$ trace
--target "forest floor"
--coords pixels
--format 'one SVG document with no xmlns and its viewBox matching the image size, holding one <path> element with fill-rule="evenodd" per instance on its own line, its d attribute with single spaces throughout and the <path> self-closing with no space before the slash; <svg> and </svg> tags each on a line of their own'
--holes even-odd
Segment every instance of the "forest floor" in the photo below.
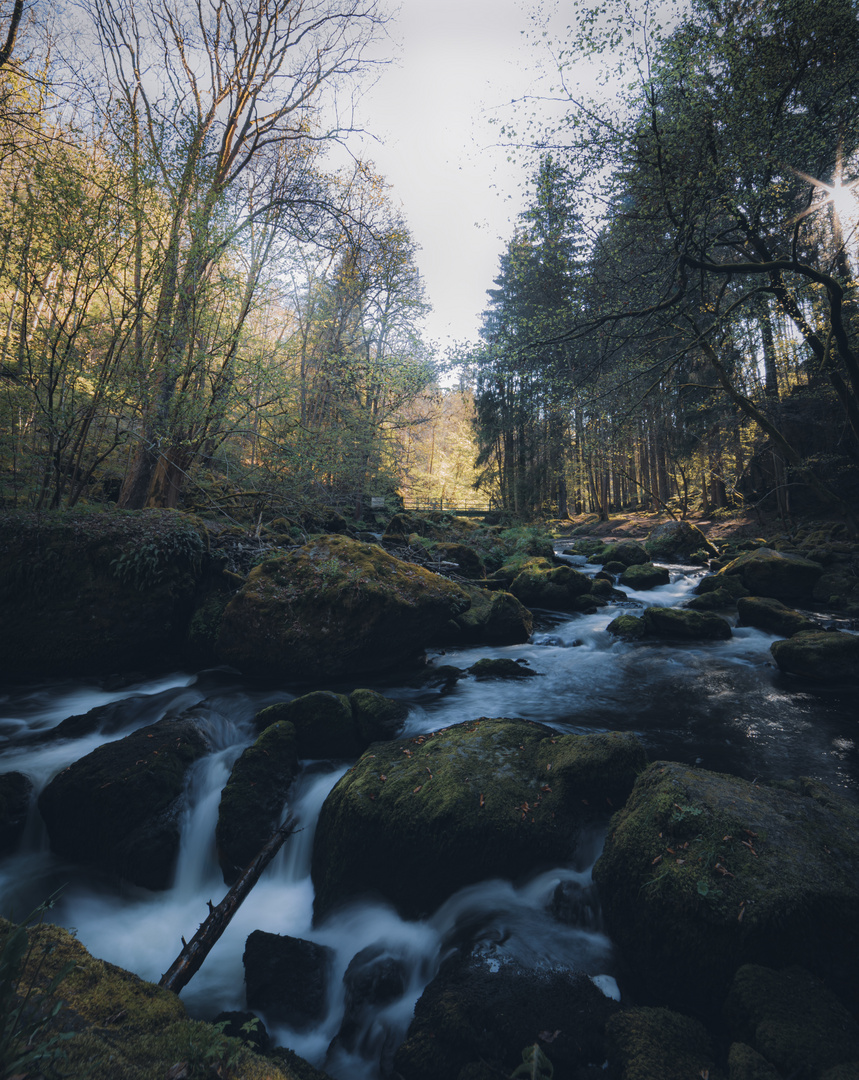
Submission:
<svg viewBox="0 0 859 1080">
<path fill-rule="evenodd" d="M 712 541 L 763 537 L 767 539 L 793 531 L 809 522 L 796 518 L 788 527 L 777 513 L 737 510 L 729 514 L 724 511 L 712 516 L 704 517 L 689 515 L 685 520 L 697 527 Z M 583 535 L 598 537 L 610 537 L 642 540 L 658 525 L 671 519 L 665 512 L 644 513 L 613 513 L 608 521 L 600 522 L 596 514 L 583 514 L 565 521 L 556 520 L 549 523 L 553 531 L 562 536 Z"/>
</svg>

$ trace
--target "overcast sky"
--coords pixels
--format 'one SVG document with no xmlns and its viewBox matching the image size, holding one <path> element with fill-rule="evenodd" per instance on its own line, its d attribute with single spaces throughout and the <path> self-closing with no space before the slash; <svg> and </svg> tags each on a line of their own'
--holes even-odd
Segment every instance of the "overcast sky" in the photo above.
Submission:
<svg viewBox="0 0 859 1080">
<path fill-rule="evenodd" d="M 535 50 L 528 45 L 524 32 L 532 26 L 525 5 L 515 0 L 405 0 L 389 29 L 398 54 L 360 104 L 365 123 L 383 142 L 365 144 L 364 154 L 376 162 L 377 170 L 393 185 L 392 198 L 400 204 L 420 250 L 419 263 L 434 311 L 427 321 L 427 337 L 444 347 L 452 342 L 476 339 L 487 291 L 497 273 L 499 257 L 522 205 L 521 190 L 528 171 L 506 161 L 506 151 L 497 145 L 501 136 L 489 119 L 510 116 L 509 102 L 536 86 Z"/>
</svg>

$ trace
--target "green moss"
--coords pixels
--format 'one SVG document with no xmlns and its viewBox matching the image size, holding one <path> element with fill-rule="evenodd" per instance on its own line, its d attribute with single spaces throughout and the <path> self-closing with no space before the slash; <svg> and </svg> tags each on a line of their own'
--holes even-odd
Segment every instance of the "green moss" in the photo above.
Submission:
<svg viewBox="0 0 859 1080">
<path fill-rule="evenodd" d="M 689 1080 L 707 1075 L 710 1080 L 723 1080 L 724 1074 L 716 1068 L 710 1039 L 702 1025 L 692 1018 L 661 1008 L 638 1007 L 619 1012 L 609 1020 L 606 1027 L 609 1061 L 619 1080 Z"/>
</svg>

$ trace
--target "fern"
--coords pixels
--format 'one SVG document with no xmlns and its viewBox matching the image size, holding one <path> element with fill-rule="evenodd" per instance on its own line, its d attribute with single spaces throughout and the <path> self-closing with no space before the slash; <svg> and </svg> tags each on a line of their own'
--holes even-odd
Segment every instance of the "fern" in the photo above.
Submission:
<svg viewBox="0 0 859 1080">
<path fill-rule="evenodd" d="M 522 1050 L 522 1062 L 511 1075 L 510 1080 L 552 1080 L 554 1072 L 553 1065 L 536 1042 Z"/>
</svg>

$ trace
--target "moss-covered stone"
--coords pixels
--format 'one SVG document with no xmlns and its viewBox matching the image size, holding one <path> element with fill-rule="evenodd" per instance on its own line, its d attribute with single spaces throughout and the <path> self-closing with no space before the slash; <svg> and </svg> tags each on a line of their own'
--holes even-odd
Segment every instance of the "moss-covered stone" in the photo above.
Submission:
<svg viewBox="0 0 859 1080">
<path fill-rule="evenodd" d="M 117 741 L 103 745 L 54 776 L 37 801 L 55 852 L 74 861 L 90 861 L 149 889 L 163 889 L 169 885 L 179 847 L 178 811 L 188 769 L 211 748 L 196 722 L 191 717 L 162 721 L 140 729 Z"/>
<path fill-rule="evenodd" d="M 252 571 L 243 589 L 232 599 L 222 618 L 218 641 L 219 658 L 251 674 L 308 679 L 379 670 L 410 660 L 440 635 L 447 622 L 468 608 L 469 598 L 457 585 L 420 567 L 400 561 L 378 547 L 338 536 L 325 536 L 290 553 L 270 558 Z"/>
<path fill-rule="evenodd" d="M 781 1080 L 781 1076 L 774 1066 L 755 1050 L 745 1043 L 735 1042 L 730 1046 L 728 1056 L 728 1080 Z"/>
<path fill-rule="evenodd" d="M 739 576 L 751 595 L 787 600 L 811 600 L 815 586 L 823 571 L 820 564 L 793 554 L 776 551 L 770 548 L 760 548 L 754 551 L 744 554 L 733 560 L 719 573 L 719 577 Z"/>
<path fill-rule="evenodd" d="M 722 575 L 717 573 L 705 576 L 699 582 L 693 591 L 698 596 L 715 591 L 722 591 L 726 592 L 735 599 L 741 596 L 748 596 L 749 592 L 739 575 Z"/>
<path fill-rule="evenodd" d="M 533 618 L 531 612 L 511 593 L 501 590 L 492 591 L 472 586 L 464 586 L 465 590 L 471 599 L 471 606 L 452 621 L 443 638 L 445 642 L 468 644 L 480 643 L 501 645 L 520 644 L 528 641 L 533 629 Z"/>
<path fill-rule="evenodd" d="M 803 968 L 793 966 L 779 971 L 758 965 L 744 965 L 737 972 L 725 1005 L 725 1012 L 733 1035 L 747 1042 L 785 1075 L 817 1078 L 826 1070 L 840 1064 L 859 1063 L 859 1025 L 843 1005 L 827 987 Z"/>
<path fill-rule="evenodd" d="M 741 624 L 754 627 L 786 637 L 804 631 L 813 631 L 818 628 L 813 621 L 775 599 L 759 597 L 741 597 L 736 601 Z"/>
<path fill-rule="evenodd" d="M 626 735 L 561 736 L 549 728 L 521 720 L 483 718 L 431 733 L 371 747 L 335 786 L 323 805 L 315 838 L 312 867 L 318 917 L 340 902 L 361 893 L 380 892 L 411 916 L 431 911 L 461 886 L 495 876 L 515 878 L 537 865 L 570 859 L 582 821 L 622 802 L 645 758 L 637 738 Z"/>
<path fill-rule="evenodd" d="M 359 733 L 350 700 L 346 695 L 325 691 L 315 691 L 284 703 L 279 703 L 268 707 L 256 715 L 255 720 L 257 728 L 262 730 L 269 725 L 282 720 L 293 725 L 296 735 L 296 742 L 299 756 L 303 758 L 356 757 L 366 745 Z"/>
<path fill-rule="evenodd" d="M 226 884 L 232 884 L 271 837 L 280 820 L 288 791 L 299 770 L 297 743 L 295 727 L 287 721 L 279 721 L 266 727 L 254 743 L 243 752 L 234 765 L 227 783 L 222 792 L 216 829 L 216 839 L 219 861 Z"/>
<path fill-rule="evenodd" d="M 10 772 L 0 775 L 0 854 L 12 851 L 18 846 L 26 823 L 33 787 L 32 781 L 26 775 L 19 772 Z"/>
<path fill-rule="evenodd" d="M 21 678 L 114 671 L 121 668 L 136 670 L 171 659 L 180 653 L 206 559 L 207 539 L 204 528 L 192 518 L 173 511 L 72 511 L 40 513 L 0 512 L 0 647 L 6 672 Z"/>
<path fill-rule="evenodd" d="M 523 1060 L 522 1051 L 536 1042 L 541 1031 L 553 1033 L 552 1042 L 541 1044 L 557 1077 L 578 1076 L 577 1069 L 604 1058 L 604 1033 L 607 1019 L 618 1009 L 617 1003 L 604 996 L 584 974 L 565 971 L 530 972 L 510 963 L 490 965 L 484 957 L 454 957 L 443 966 L 416 1004 L 414 1018 L 394 1060 L 395 1074 L 406 1080 L 437 1080 L 482 1075 L 475 1071 L 481 1064 L 490 1066 L 492 1077 L 510 1077 Z"/>
<path fill-rule="evenodd" d="M 784 672 L 818 681 L 859 682 L 859 636 L 843 632 L 819 631 L 803 631 L 786 640 L 774 642 L 771 647 L 772 654 L 779 668 Z"/>
<path fill-rule="evenodd" d="M 607 632 L 624 640 L 642 640 L 646 635 L 646 627 L 642 619 L 636 616 L 626 614 L 618 616 L 608 624 L 606 628 Z"/>
<path fill-rule="evenodd" d="M 471 666 L 468 670 L 476 679 L 519 679 L 533 677 L 539 674 L 520 661 L 509 658 L 483 658 Z"/>
<path fill-rule="evenodd" d="M 647 636 L 685 640 L 725 640 L 731 637 L 731 628 L 728 622 L 715 614 L 684 609 L 661 607 L 649 607 L 641 614 Z"/>
<path fill-rule="evenodd" d="M 483 560 L 475 549 L 465 544 L 458 543 L 437 542 L 433 550 L 433 556 L 447 562 L 455 564 L 461 574 L 468 578 L 479 579 L 486 577 L 486 570 Z"/>
<path fill-rule="evenodd" d="M 395 737 L 401 727 L 408 713 L 408 706 L 403 702 L 392 699 L 370 689 L 358 688 L 348 695 L 354 719 L 363 747 L 373 742 L 391 739 Z"/>
<path fill-rule="evenodd" d="M 666 562 L 690 562 L 696 565 L 704 565 L 709 558 L 717 557 L 719 552 L 707 539 L 700 529 L 685 521 L 669 521 L 656 526 L 647 537 L 644 545 L 650 559 L 655 559 Z"/>
<path fill-rule="evenodd" d="M 236 1039 L 229 1039 L 210 1024 L 190 1020 L 180 999 L 174 994 L 93 956 L 68 932 L 48 924 L 29 931 L 41 969 L 34 984 L 42 989 L 71 961 L 75 967 L 60 984 L 57 996 L 64 1004 L 46 1034 L 68 1033 L 71 1037 L 62 1043 L 64 1057 L 59 1064 L 59 1074 L 72 1080 L 163 1080 L 170 1070 L 185 1064 L 191 1070 L 206 1070 L 204 1051 L 213 1051 L 208 1064 L 225 1067 L 227 1060 L 233 1061 L 233 1073 L 245 1080 L 306 1080 L 316 1072 L 305 1062 L 308 1073 L 251 1052 Z M 26 971 L 17 992 L 26 993 L 31 982 Z M 10 924 L 0 919 L 0 939 L 9 932 Z"/>
<path fill-rule="evenodd" d="M 622 540 L 617 542 L 607 543 L 588 557 L 588 562 L 605 565 L 612 563 L 621 564 L 623 568 L 648 562 L 650 558 L 645 548 L 638 542 L 631 540 Z"/>
<path fill-rule="evenodd" d="M 690 1080 L 706 1076 L 710 1080 L 724 1080 L 724 1073 L 717 1069 L 710 1037 L 699 1021 L 664 1008 L 636 1007 L 616 1013 L 606 1024 L 608 1059 L 613 1075 L 620 1080 Z"/>
<path fill-rule="evenodd" d="M 622 574 L 619 581 L 619 585 L 635 590 L 649 590 L 656 587 L 669 584 L 670 580 L 669 571 L 663 567 L 657 567 L 649 562 L 630 565 Z"/>
<path fill-rule="evenodd" d="M 719 611 L 735 607 L 737 601 L 729 590 L 722 588 L 718 588 L 692 597 L 685 605 L 687 609 L 698 611 Z"/>
<path fill-rule="evenodd" d="M 851 963 L 859 940 L 859 809 L 832 795 L 821 785 L 803 787 L 804 794 L 757 786 L 744 780 L 659 761 L 643 771 L 625 807 L 613 818 L 604 851 L 593 870 L 608 930 L 618 943 L 642 1000 L 707 1013 L 720 1005 L 735 970 L 745 962 L 801 964 L 856 997 L 856 985 Z"/>
<path fill-rule="evenodd" d="M 523 568 L 510 585 L 510 592 L 526 606 L 562 609 L 567 609 L 573 606 L 576 600 L 591 592 L 591 579 L 586 575 L 568 566 L 556 567 L 548 569 L 532 560 Z"/>
</svg>

